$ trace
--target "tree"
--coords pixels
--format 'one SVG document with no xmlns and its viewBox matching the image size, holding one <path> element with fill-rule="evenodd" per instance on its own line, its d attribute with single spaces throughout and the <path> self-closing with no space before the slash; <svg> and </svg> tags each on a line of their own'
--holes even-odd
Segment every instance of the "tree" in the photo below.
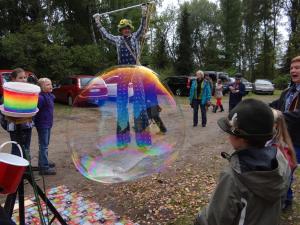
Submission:
<svg viewBox="0 0 300 225">
<path fill-rule="evenodd" d="M 228 67 L 236 67 L 238 62 L 239 56 L 240 45 L 241 37 L 242 19 L 241 8 L 241 0 L 220 0 L 221 19 L 220 23 L 224 38 L 224 42 L 223 44 L 224 48 L 225 66 Z"/>
<path fill-rule="evenodd" d="M 246 65 L 244 65 L 245 69 L 248 69 L 249 75 L 250 80 L 255 80 L 255 75 L 254 71 L 255 67 L 254 63 L 256 60 L 258 53 L 257 46 L 258 46 L 260 27 L 260 22 L 258 18 L 260 4 L 257 0 L 247 1 L 249 0 L 245 0 L 242 2 L 243 14 L 243 40 L 245 52 L 244 56 L 244 60 Z"/>
<path fill-rule="evenodd" d="M 290 32 L 287 52 L 285 58 L 285 62 L 284 70 L 285 72 L 289 71 L 290 63 L 293 57 L 299 55 L 300 49 L 300 10 L 299 12 L 300 6 L 300 1 L 298 0 L 289 0 L 287 3 L 288 17 L 289 15 L 290 25 Z"/>
<path fill-rule="evenodd" d="M 213 67 L 219 64 L 219 57 L 220 53 L 218 45 L 220 45 L 221 37 L 219 23 L 218 18 L 218 14 L 217 5 L 206 0 L 193 0 L 189 5 L 190 18 L 191 22 L 192 35 L 193 51 L 197 65 L 200 67 L 212 67 L 214 71 L 218 68 Z"/>
<path fill-rule="evenodd" d="M 164 69 L 168 66 L 169 66 L 171 61 L 168 52 L 168 41 L 166 38 L 170 28 L 168 21 L 173 18 L 171 18 L 169 12 L 166 11 L 159 16 L 157 16 L 153 22 L 153 29 L 152 33 L 154 33 L 154 38 L 152 46 L 151 57 L 151 63 L 153 67 L 160 69 Z"/>
<path fill-rule="evenodd" d="M 190 74 L 193 70 L 193 65 L 192 46 L 191 29 L 190 25 L 189 20 L 190 15 L 188 11 L 188 3 L 187 5 L 186 3 L 181 6 L 180 11 L 181 13 L 179 22 L 177 30 L 178 36 L 178 44 L 176 52 L 177 58 L 175 64 L 175 69 L 178 75 Z"/>
</svg>

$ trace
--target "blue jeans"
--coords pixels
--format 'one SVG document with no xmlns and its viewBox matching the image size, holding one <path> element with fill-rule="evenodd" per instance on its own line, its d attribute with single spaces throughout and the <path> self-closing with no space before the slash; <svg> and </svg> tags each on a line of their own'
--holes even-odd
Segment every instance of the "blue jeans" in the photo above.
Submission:
<svg viewBox="0 0 300 225">
<path fill-rule="evenodd" d="M 37 130 L 39 142 L 39 157 L 38 164 L 41 169 L 45 170 L 49 169 L 48 154 L 48 148 L 50 140 L 51 128 L 36 128 Z"/>
<path fill-rule="evenodd" d="M 288 204 L 292 203 L 293 199 L 293 192 L 291 188 L 294 178 L 294 174 L 295 170 L 293 171 L 291 171 L 291 175 L 288 191 L 286 197 L 286 203 Z M 296 151 L 296 156 L 298 164 L 300 163 L 300 146 L 295 146 L 294 144 L 295 153 Z"/>
<path fill-rule="evenodd" d="M 29 159 L 30 161 L 30 148 L 32 129 L 30 128 L 26 129 L 20 129 L 15 131 L 11 131 L 9 132 L 10 134 L 11 141 L 15 141 L 20 145 L 23 150 L 23 154 L 26 153 L 29 157 L 28 161 Z M 13 144 L 12 146 L 11 153 L 18 156 L 21 156 L 18 148 L 17 145 Z M 26 156 L 22 156 L 25 158 L 26 158 Z"/>
<path fill-rule="evenodd" d="M 193 109 L 193 125 L 196 126 L 198 125 L 198 114 L 199 106 L 200 106 L 202 122 L 202 126 L 205 126 L 207 122 L 206 113 L 206 109 L 205 105 L 202 105 L 201 102 L 201 98 L 200 100 L 196 99 L 193 99 L 192 103 Z"/>
<path fill-rule="evenodd" d="M 291 171 L 290 181 L 286 197 L 285 202 L 287 204 L 291 204 L 293 200 L 293 192 L 291 188 L 294 178 L 294 171 Z"/>
<path fill-rule="evenodd" d="M 296 151 L 296 156 L 298 164 L 300 164 L 300 146 L 298 146 L 294 145 L 295 153 Z"/>
</svg>

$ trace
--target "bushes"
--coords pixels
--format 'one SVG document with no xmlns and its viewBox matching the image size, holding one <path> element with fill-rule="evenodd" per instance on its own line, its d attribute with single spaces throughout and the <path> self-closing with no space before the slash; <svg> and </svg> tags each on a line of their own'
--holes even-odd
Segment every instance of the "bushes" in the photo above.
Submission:
<svg viewBox="0 0 300 225">
<path fill-rule="evenodd" d="M 281 90 L 282 90 L 288 87 L 288 83 L 290 82 L 290 77 L 287 73 L 286 75 L 281 75 L 277 77 L 273 80 L 274 85 L 275 83 L 275 88 Z"/>
</svg>

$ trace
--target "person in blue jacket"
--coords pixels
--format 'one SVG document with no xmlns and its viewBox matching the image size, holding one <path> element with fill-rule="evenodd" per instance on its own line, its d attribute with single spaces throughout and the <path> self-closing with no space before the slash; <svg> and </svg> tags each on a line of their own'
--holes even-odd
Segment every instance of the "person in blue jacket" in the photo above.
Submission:
<svg viewBox="0 0 300 225">
<path fill-rule="evenodd" d="M 199 105 L 201 110 L 202 123 L 202 127 L 205 127 L 207 122 L 206 109 L 206 105 L 210 103 L 211 96 L 211 92 L 210 83 L 208 80 L 204 79 L 204 75 L 203 71 L 199 70 L 196 73 L 196 79 L 191 80 L 190 94 L 189 95 L 190 104 L 193 109 L 193 125 L 195 128 L 198 124 L 198 115 Z"/>
<path fill-rule="evenodd" d="M 238 73 L 236 74 L 235 75 L 235 82 L 229 85 L 230 94 L 229 97 L 229 112 L 240 102 L 242 101 L 242 97 L 246 94 L 245 89 L 245 85 L 241 82 L 242 74 Z"/>
</svg>

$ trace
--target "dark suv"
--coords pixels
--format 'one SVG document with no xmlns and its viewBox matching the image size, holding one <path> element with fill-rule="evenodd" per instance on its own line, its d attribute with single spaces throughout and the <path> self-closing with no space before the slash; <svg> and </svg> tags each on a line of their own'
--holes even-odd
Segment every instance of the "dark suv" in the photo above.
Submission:
<svg viewBox="0 0 300 225">
<path fill-rule="evenodd" d="M 174 95 L 181 96 L 188 96 L 189 94 L 189 76 L 172 76 L 168 77 L 162 82 L 167 85 Z"/>
</svg>

